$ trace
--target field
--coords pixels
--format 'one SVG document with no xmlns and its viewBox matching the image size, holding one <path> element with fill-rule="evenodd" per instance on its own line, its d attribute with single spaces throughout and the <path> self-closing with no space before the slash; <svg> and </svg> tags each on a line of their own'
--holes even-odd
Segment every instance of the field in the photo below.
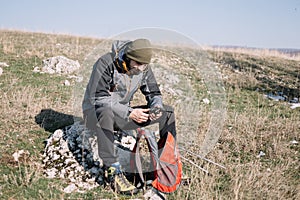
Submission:
<svg viewBox="0 0 300 200">
<path fill-rule="evenodd" d="M 300 108 L 291 109 L 288 101 L 299 97 L 300 91 L 300 55 L 292 57 L 276 52 L 264 50 L 246 51 L 239 50 L 231 51 L 224 49 L 205 48 L 205 52 L 213 65 L 221 74 L 222 85 L 225 89 L 224 101 L 222 105 L 226 105 L 223 125 L 217 142 L 205 157 L 223 166 L 224 168 L 193 156 L 185 151 L 180 152 L 188 160 L 183 160 L 185 172 L 191 179 L 191 183 L 187 185 L 182 185 L 178 191 L 168 196 L 168 199 L 300 199 L 300 149 L 298 143 L 300 139 Z M 32 72 L 35 66 L 41 66 L 44 59 L 54 56 L 62 55 L 82 63 L 86 57 L 102 40 L 94 38 L 87 38 L 75 36 L 0 30 L 0 61 L 10 66 L 2 66 L 3 72 L 0 78 L 0 199 L 129 199 L 129 197 L 115 194 L 100 186 L 94 189 L 80 193 L 64 193 L 63 189 L 68 185 L 68 181 L 60 178 L 48 179 L 43 175 L 42 156 L 44 149 L 44 141 L 56 130 L 72 123 L 74 112 L 74 102 L 73 95 L 76 81 L 63 75 Z M 189 147 L 189 151 L 200 154 L 201 145 L 211 123 L 210 118 L 212 105 L 203 103 L 203 99 L 212 97 L 205 89 L 206 85 L 201 76 L 189 63 L 185 64 L 181 61 L 176 62 L 165 53 L 165 57 L 159 57 L 154 63 L 161 63 L 166 66 L 173 64 L 180 80 L 182 74 L 189 78 L 189 84 L 192 88 L 193 98 L 198 98 L 198 107 L 194 116 L 190 116 L 184 111 L 187 98 L 180 97 L 182 91 L 175 87 L 175 95 L 180 95 L 174 99 L 166 97 L 167 101 L 177 109 L 179 131 L 179 136 L 183 138 L 189 133 L 189 141 L 183 140 Z M 276 101 L 266 98 L 266 94 L 281 94 L 286 97 L 286 101 Z M 195 116 L 200 119 L 195 129 L 185 129 Z M 24 150 L 26 154 L 18 161 L 14 161 L 13 154 L 20 150 Z M 42 110 L 47 110 L 48 116 L 39 121 Z M 65 79 L 70 80 L 71 86 L 64 86 Z M 208 170 L 209 174 L 202 171 L 197 166 Z"/>
</svg>

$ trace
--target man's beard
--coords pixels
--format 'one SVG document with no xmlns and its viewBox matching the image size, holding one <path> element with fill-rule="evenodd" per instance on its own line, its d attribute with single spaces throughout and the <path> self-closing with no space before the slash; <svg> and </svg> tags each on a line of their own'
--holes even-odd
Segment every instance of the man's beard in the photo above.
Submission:
<svg viewBox="0 0 300 200">
<path fill-rule="evenodd" d="M 141 73 L 142 72 L 138 69 L 136 68 L 132 68 L 126 73 L 129 75 L 137 75 Z"/>
</svg>

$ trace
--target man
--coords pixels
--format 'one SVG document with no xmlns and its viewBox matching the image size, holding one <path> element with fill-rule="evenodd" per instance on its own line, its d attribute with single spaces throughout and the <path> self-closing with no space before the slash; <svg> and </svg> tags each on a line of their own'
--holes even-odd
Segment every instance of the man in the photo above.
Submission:
<svg viewBox="0 0 300 200">
<path fill-rule="evenodd" d="M 89 82 L 87 86 L 83 103 L 83 112 L 85 121 L 88 128 L 97 132 L 99 155 L 102 160 L 104 165 L 108 172 L 108 179 L 111 183 L 112 188 L 118 192 L 128 194 L 136 193 L 137 189 L 127 180 L 123 173 L 115 151 L 113 131 L 117 129 L 126 130 L 132 130 L 155 123 L 159 123 L 160 129 L 160 136 L 163 137 L 166 132 L 171 132 L 174 137 L 176 136 L 175 125 L 175 118 L 172 108 L 162 104 L 162 96 L 153 73 L 149 65 L 152 55 L 152 48 L 148 39 L 137 39 L 133 41 L 117 41 L 113 43 L 112 51 L 100 57 L 93 67 L 92 73 Z M 147 105 L 134 108 L 130 106 L 130 102 L 138 88 L 144 94 L 147 101 Z M 154 108 L 156 112 L 151 112 Z"/>
</svg>

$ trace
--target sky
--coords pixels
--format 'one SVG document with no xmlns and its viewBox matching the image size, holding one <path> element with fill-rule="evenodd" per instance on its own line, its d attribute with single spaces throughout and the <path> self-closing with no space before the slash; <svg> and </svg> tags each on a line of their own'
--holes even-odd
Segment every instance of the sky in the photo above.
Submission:
<svg viewBox="0 0 300 200">
<path fill-rule="evenodd" d="M 171 38 L 167 36 L 176 34 L 190 39 L 200 45 L 223 45 L 262 48 L 287 48 L 300 49 L 300 0 L 185 0 L 179 1 L 173 0 L 131 0 L 124 1 L 115 0 L 111 1 L 89 0 L 0 0 L 0 29 L 7 29 L 40 32 L 77 35 L 82 36 L 105 38 L 109 38 L 135 30 L 164 30 L 155 33 L 164 39 Z"/>
</svg>

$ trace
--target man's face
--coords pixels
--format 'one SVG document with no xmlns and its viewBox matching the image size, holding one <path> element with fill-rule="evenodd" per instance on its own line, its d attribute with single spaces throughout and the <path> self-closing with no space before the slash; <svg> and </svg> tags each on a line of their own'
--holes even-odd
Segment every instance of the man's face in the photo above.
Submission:
<svg viewBox="0 0 300 200">
<path fill-rule="evenodd" d="M 140 73 L 146 69 L 147 68 L 147 64 L 143 64 L 133 60 L 130 60 L 130 70 L 126 73 L 129 75 L 136 75 Z"/>
</svg>

